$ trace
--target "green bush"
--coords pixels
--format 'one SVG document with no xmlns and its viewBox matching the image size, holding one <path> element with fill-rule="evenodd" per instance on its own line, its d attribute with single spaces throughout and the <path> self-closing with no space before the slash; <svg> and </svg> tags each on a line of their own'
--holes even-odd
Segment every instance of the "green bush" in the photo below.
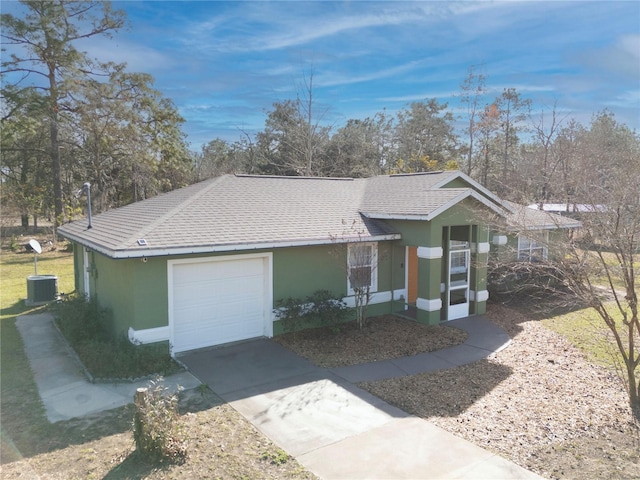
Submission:
<svg viewBox="0 0 640 480">
<path fill-rule="evenodd" d="M 341 298 L 335 297 L 332 293 L 327 290 L 318 290 L 307 298 L 307 302 L 312 305 L 308 313 L 309 316 L 323 326 L 335 326 L 343 321 L 348 310 L 346 304 Z"/>
<path fill-rule="evenodd" d="M 297 298 L 287 297 L 289 298 L 277 301 L 275 313 L 276 318 L 282 322 L 283 330 L 288 333 L 294 333 L 302 328 L 314 325 L 317 326 L 335 326 L 343 321 L 347 311 L 346 305 L 340 298 L 336 297 L 327 290 L 318 290 L 304 300 Z"/>
<path fill-rule="evenodd" d="M 54 306 L 54 310 L 57 324 L 61 331 L 73 347 L 83 343 L 98 341 L 99 342 L 107 342 L 111 339 L 109 331 L 112 320 L 111 312 L 107 309 L 101 308 L 95 300 L 86 301 L 84 297 L 77 295 L 63 296 L 63 300 Z"/>
<path fill-rule="evenodd" d="M 170 394 L 164 385 L 162 377 L 158 377 L 151 381 L 146 389 L 139 389 L 135 397 L 135 405 L 136 409 L 133 422 L 134 438 L 137 450 L 146 460 L 182 464 L 187 458 L 186 436 L 178 414 L 178 399 L 177 394 Z"/>
<path fill-rule="evenodd" d="M 181 369 L 170 355 L 168 342 L 146 345 L 133 345 L 124 334 L 116 337 L 111 334 L 112 315 L 110 311 L 101 307 L 93 300 L 88 302 L 79 296 L 72 296 L 57 304 L 55 311 L 57 325 L 84 365 L 95 378 L 119 379 L 138 378 L 154 374 L 170 375 Z"/>
<path fill-rule="evenodd" d="M 274 311 L 277 319 L 281 321 L 285 332 L 294 333 L 302 328 L 305 318 L 307 314 L 304 302 L 300 299 L 290 297 L 277 301 L 276 306 L 277 307 Z"/>
</svg>

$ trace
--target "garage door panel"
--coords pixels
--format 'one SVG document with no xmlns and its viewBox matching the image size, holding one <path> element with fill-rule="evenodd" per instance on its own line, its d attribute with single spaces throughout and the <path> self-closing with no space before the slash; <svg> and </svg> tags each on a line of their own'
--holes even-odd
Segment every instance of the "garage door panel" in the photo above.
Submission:
<svg viewBox="0 0 640 480">
<path fill-rule="evenodd" d="M 266 322 L 270 320 L 267 281 L 267 260 L 264 256 L 256 258 L 174 264 L 172 274 L 172 345 L 175 352 L 215 345 L 265 335 Z"/>
</svg>

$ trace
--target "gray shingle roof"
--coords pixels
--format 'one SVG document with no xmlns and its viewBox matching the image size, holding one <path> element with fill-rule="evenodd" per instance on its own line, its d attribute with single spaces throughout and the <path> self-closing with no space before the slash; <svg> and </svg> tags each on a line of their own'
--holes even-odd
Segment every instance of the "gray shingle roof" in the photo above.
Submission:
<svg viewBox="0 0 640 480">
<path fill-rule="evenodd" d="M 579 228 L 582 223 L 574 219 L 535 209 L 530 208 L 524 205 L 504 200 L 503 203 L 512 209 L 513 213 L 507 214 L 506 221 L 512 230 L 535 230 L 565 228 Z"/>
<path fill-rule="evenodd" d="M 226 175 L 94 216 L 91 230 L 84 219 L 61 226 L 58 231 L 63 236 L 115 258 L 241 250 L 282 246 L 320 244 L 338 241 L 373 240 L 399 238 L 399 234 L 383 218 L 429 218 L 470 195 L 471 188 L 439 188 L 448 182 L 461 176 L 460 172 L 440 172 L 428 174 L 382 176 L 365 179 L 352 179 Z M 138 245 L 138 239 L 145 239 L 147 246 Z"/>
</svg>

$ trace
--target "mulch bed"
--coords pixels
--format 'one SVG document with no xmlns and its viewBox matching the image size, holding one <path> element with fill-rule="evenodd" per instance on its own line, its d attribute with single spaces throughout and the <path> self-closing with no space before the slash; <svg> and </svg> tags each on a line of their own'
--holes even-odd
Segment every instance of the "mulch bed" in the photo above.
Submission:
<svg viewBox="0 0 640 480">
<path fill-rule="evenodd" d="M 446 430 L 513 461 L 525 468 L 551 479 L 572 479 L 597 478 L 620 479 L 640 478 L 640 426 L 629 405 L 624 385 L 614 372 L 593 364 L 564 338 L 521 310 L 493 303 L 485 316 L 512 336 L 512 342 L 507 348 L 476 363 L 442 371 L 358 384 L 361 388 L 410 413 L 428 420 Z M 432 351 L 463 343 L 466 337 L 465 332 L 446 326 L 431 327 L 391 316 L 375 318 L 361 331 L 351 325 L 334 334 L 329 327 L 279 336 L 275 340 L 318 365 L 325 367 L 345 366 Z"/>
<path fill-rule="evenodd" d="M 591 363 L 563 337 L 517 311 L 500 305 L 492 305 L 486 316 L 509 333 L 513 339 L 509 347 L 478 362 L 453 369 L 376 382 L 362 383 L 360 387 L 412 414 L 422 417 L 447 430 L 547 478 L 581 480 L 585 478 L 627 479 L 640 477 L 640 430 L 629 404 L 624 386 L 615 373 Z"/>
<path fill-rule="evenodd" d="M 446 326 L 431 326 L 390 315 L 367 319 L 367 325 L 360 331 L 355 323 L 342 324 L 338 330 L 329 326 L 276 336 L 274 340 L 320 367 L 331 368 L 403 357 L 437 350 L 464 343 L 467 337 L 466 333 L 459 329 Z"/>
</svg>

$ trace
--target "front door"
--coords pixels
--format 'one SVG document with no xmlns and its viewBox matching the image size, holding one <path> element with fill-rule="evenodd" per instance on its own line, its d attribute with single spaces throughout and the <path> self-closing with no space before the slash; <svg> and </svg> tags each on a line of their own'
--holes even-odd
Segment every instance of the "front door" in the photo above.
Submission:
<svg viewBox="0 0 640 480">
<path fill-rule="evenodd" d="M 469 316 L 469 307 L 470 249 L 454 249 L 449 252 L 449 270 L 447 290 L 448 309 L 447 320 L 452 320 Z"/>
</svg>

